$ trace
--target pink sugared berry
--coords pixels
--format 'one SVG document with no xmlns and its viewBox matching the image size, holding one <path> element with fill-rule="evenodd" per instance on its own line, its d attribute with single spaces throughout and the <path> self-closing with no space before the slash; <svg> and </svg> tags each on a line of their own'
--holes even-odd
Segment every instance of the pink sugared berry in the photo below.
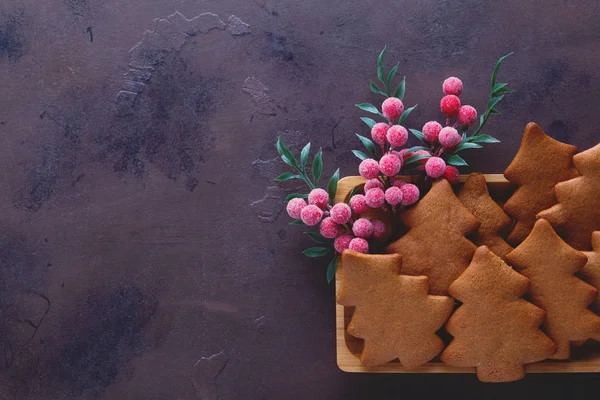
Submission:
<svg viewBox="0 0 600 400">
<path fill-rule="evenodd" d="M 461 105 L 460 99 L 454 95 L 447 95 L 442 98 L 440 103 L 440 107 L 442 112 L 448 116 L 455 115 L 458 111 Z"/>
<path fill-rule="evenodd" d="M 402 199 L 402 192 L 400 188 L 393 186 L 392 186 L 385 191 L 385 199 L 388 204 L 393 205 L 397 205 L 401 203 Z"/>
<path fill-rule="evenodd" d="M 389 126 L 388 124 L 384 123 L 376 123 L 371 130 L 371 135 L 373 139 L 374 142 L 380 145 L 384 145 L 386 140 L 386 136 Z"/>
<path fill-rule="evenodd" d="M 391 121 L 395 121 L 400 117 L 404 110 L 404 106 L 401 100 L 394 97 L 390 97 L 385 100 L 382 105 L 382 114 Z"/>
<path fill-rule="evenodd" d="M 378 179 L 372 179 L 368 181 L 367 181 L 364 186 L 364 191 L 366 192 L 371 189 L 376 188 L 378 188 L 383 189 L 384 187 L 383 183 Z"/>
<path fill-rule="evenodd" d="M 461 93 L 463 89 L 463 85 L 462 81 L 458 78 L 454 77 L 448 77 L 443 83 L 443 90 L 444 94 L 449 95 L 454 95 L 459 96 Z"/>
<path fill-rule="evenodd" d="M 320 228 L 320 233 L 324 238 L 332 239 L 336 237 L 339 233 L 341 229 L 339 225 L 330 217 L 326 217 L 321 221 Z"/>
<path fill-rule="evenodd" d="M 353 196 L 350 200 L 350 205 L 353 212 L 357 214 L 361 214 L 367 211 L 368 210 L 368 206 L 366 200 L 366 196 L 359 194 Z"/>
<path fill-rule="evenodd" d="M 398 179 L 399 180 L 395 180 L 392 185 L 395 187 L 400 188 L 406 184 L 408 184 L 405 181 Z"/>
<path fill-rule="evenodd" d="M 432 178 L 436 179 L 440 177 L 444 174 L 446 167 L 446 163 L 442 158 L 438 157 L 432 157 L 427 160 L 425 166 L 425 170 L 427 175 Z"/>
<path fill-rule="evenodd" d="M 329 197 L 328 193 L 324 189 L 318 188 L 312 190 L 309 194 L 308 199 L 308 203 L 312 205 L 315 205 L 321 208 L 323 208 L 327 205 L 329 201 Z"/>
<path fill-rule="evenodd" d="M 464 126 L 471 126 L 477 119 L 477 112 L 475 108 L 469 105 L 464 105 L 459 108 L 457 119 L 458 123 Z"/>
<path fill-rule="evenodd" d="M 380 159 L 379 164 L 379 168 L 382 173 L 387 176 L 395 176 L 400 170 L 402 166 L 402 162 L 397 156 L 390 154 L 386 154 Z"/>
<path fill-rule="evenodd" d="M 307 205 L 306 201 L 302 198 L 292 198 L 288 203 L 286 207 L 287 212 L 290 217 L 295 219 L 299 219 L 300 218 L 302 209 L 307 206 Z"/>
<path fill-rule="evenodd" d="M 334 240 L 334 247 L 336 251 L 337 252 L 341 254 L 345 250 L 349 248 L 350 241 L 354 238 L 352 234 L 348 233 L 341 235 Z"/>
<path fill-rule="evenodd" d="M 330 216 L 333 221 L 338 224 L 344 224 L 350 221 L 352 212 L 350 206 L 344 203 L 337 203 L 331 208 L 330 212 Z"/>
<path fill-rule="evenodd" d="M 403 196 L 402 201 L 402 205 L 406 206 L 411 205 L 415 203 L 419 200 L 420 194 L 419 190 L 417 186 L 413 184 L 406 184 L 400 188 Z"/>
<path fill-rule="evenodd" d="M 408 139 L 408 132 L 404 126 L 398 125 L 394 125 L 388 129 L 386 137 L 388 141 L 392 147 L 401 147 L 405 145 Z"/>
<path fill-rule="evenodd" d="M 459 182 L 459 172 L 457 168 L 453 166 L 447 165 L 444 173 L 443 176 L 450 184 L 455 184 Z"/>
<path fill-rule="evenodd" d="M 382 239 L 385 234 L 386 225 L 381 221 L 377 220 L 373 220 L 372 222 L 373 228 L 372 238 L 377 239 Z"/>
<path fill-rule="evenodd" d="M 372 222 L 368 219 L 364 218 L 358 218 L 353 224 L 352 228 L 353 234 L 357 237 L 366 238 L 370 237 L 373 231 L 373 226 Z"/>
<path fill-rule="evenodd" d="M 366 253 L 365 254 L 369 252 L 369 245 L 367 241 L 365 239 L 361 238 L 355 238 L 350 241 L 349 245 L 349 249 L 355 251 L 362 253 Z"/>
<path fill-rule="evenodd" d="M 461 136 L 455 128 L 448 126 L 441 130 L 438 138 L 440 143 L 444 148 L 449 149 L 456 147 L 461 141 Z"/>
<path fill-rule="evenodd" d="M 316 205 L 308 205 L 302 209 L 301 214 L 301 218 L 303 223 L 309 226 L 313 226 L 318 224 L 321 220 L 323 216 L 323 211 Z"/>
<path fill-rule="evenodd" d="M 442 125 L 435 121 L 429 121 L 423 126 L 422 131 L 425 140 L 430 143 L 434 143 L 437 141 L 439 133 L 442 129 Z"/>
<path fill-rule="evenodd" d="M 379 164 L 376 160 L 372 159 L 365 159 L 360 163 L 359 168 L 359 172 L 361 176 L 367 179 L 373 179 L 378 177 L 379 173 Z"/>
<path fill-rule="evenodd" d="M 382 189 L 376 188 L 375 188 L 366 192 L 365 196 L 366 198 L 366 204 L 371 208 L 379 208 L 383 206 L 385 199 L 384 193 Z"/>
<path fill-rule="evenodd" d="M 389 153 L 397 157 L 402 161 L 403 159 L 403 155 L 402 151 L 390 150 Z M 406 150 L 408 149 L 403 149 Z"/>
</svg>

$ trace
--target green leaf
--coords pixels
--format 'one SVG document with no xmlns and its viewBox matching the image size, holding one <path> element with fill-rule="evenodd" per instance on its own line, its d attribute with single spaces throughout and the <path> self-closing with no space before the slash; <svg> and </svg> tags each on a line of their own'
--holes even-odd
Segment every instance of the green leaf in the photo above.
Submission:
<svg viewBox="0 0 600 400">
<path fill-rule="evenodd" d="M 489 111 L 490 116 L 492 114 L 497 114 L 495 115 L 502 114 L 499 111 L 494 108 L 493 108 L 490 110 Z"/>
<path fill-rule="evenodd" d="M 489 135 L 483 134 L 481 135 L 473 136 L 467 139 L 471 142 L 476 143 L 497 143 L 501 142 L 497 139 Z"/>
<path fill-rule="evenodd" d="M 370 118 L 366 117 L 361 117 L 360 119 L 367 124 L 368 127 L 372 129 L 372 128 L 376 123 L 376 121 Z"/>
<path fill-rule="evenodd" d="M 298 220 L 295 220 L 289 223 L 289 225 L 303 225 L 303 223 L 301 219 L 296 219 Z"/>
<path fill-rule="evenodd" d="M 515 90 L 508 88 L 503 88 L 494 93 L 495 95 L 502 94 L 517 92 Z"/>
<path fill-rule="evenodd" d="M 398 123 L 400 125 L 404 125 L 404 123 L 408 117 L 411 112 L 418 106 L 416 105 L 414 106 L 409 108 L 404 111 L 401 116 Z"/>
<path fill-rule="evenodd" d="M 287 164 L 291 166 L 297 167 L 297 162 L 295 158 L 287 147 L 284 143 L 281 137 L 278 137 L 277 143 L 276 146 L 278 151 L 281 156 L 282 160 Z"/>
<path fill-rule="evenodd" d="M 479 126 L 482 126 L 484 122 L 485 116 L 484 114 L 481 114 L 479 118 Z"/>
<path fill-rule="evenodd" d="M 357 107 L 364 111 L 371 113 L 380 115 L 379 110 L 373 105 L 369 103 L 359 103 L 361 104 L 356 104 Z"/>
<path fill-rule="evenodd" d="M 480 145 L 479 144 L 467 142 L 463 142 L 456 147 L 453 152 L 456 153 L 457 153 L 460 151 L 467 149 L 478 149 L 484 147 Z"/>
<path fill-rule="evenodd" d="M 421 160 L 430 158 L 432 156 L 430 155 L 423 154 L 419 154 L 417 155 L 413 155 L 404 160 L 403 165 L 409 165 L 417 162 Z"/>
<path fill-rule="evenodd" d="M 404 75 L 403 79 L 396 89 L 393 96 L 401 100 L 403 99 L 405 92 L 406 78 Z"/>
<path fill-rule="evenodd" d="M 315 185 L 317 184 L 321 176 L 322 172 L 323 165 L 322 158 L 322 149 L 320 148 L 318 152 L 314 158 L 312 165 L 312 173 Z"/>
<path fill-rule="evenodd" d="M 336 255 L 335 253 L 333 258 L 329 264 L 327 270 L 327 279 L 328 283 L 330 283 L 334 280 L 336 272 L 337 254 Z"/>
<path fill-rule="evenodd" d="M 338 168 L 331 178 L 329 182 L 327 187 L 327 191 L 329 196 L 329 201 L 332 206 L 334 204 L 334 200 L 337 190 L 338 181 L 339 181 L 340 172 L 339 168 Z"/>
<path fill-rule="evenodd" d="M 304 178 L 300 175 L 298 175 L 288 172 L 284 172 L 276 178 L 274 180 L 279 182 L 284 181 L 286 181 L 294 179 L 302 179 Z"/>
<path fill-rule="evenodd" d="M 350 192 L 348 196 L 348 202 L 349 202 L 351 198 L 361 190 L 362 186 L 355 186 Z"/>
<path fill-rule="evenodd" d="M 380 53 L 378 57 L 377 64 L 377 74 L 380 81 L 385 85 L 386 83 L 384 80 L 383 63 L 383 59 L 387 46 L 386 44 L 383 49 Z"/>
<path fill-rule="evenodd" d="M 352 150 L 352 153 L 358 158 L 362 161 L 366 159 L 370 158 L 368 155 L 361 151 L 357 150 Z"/>
<path fill-rule="evenodd" d="M 389 88 L 391 84 L 391 83 L 395 76 L 397 72 L 399 65 L 400 64 L 396 64 L 390 71 L 388 74 L 387 79 L 387 87 Z"/>
<path fill-rule="evenodd" d="M 431 150 L 427 147 L 421 146 L 415 146 L 408 149 L 407 149 L 405 154 L 407 153 L 411 153 L 420 150 L 424 150 L 428 151 Z"/>
<path fill-rule="evenodd" d="M 371 91 L 377 94 L 384 95 L 382 96 L 387 96 L 387 94 L 381 90 L 378 86 L 371 81 L 370 80 L 370 84 L 369 84 Z"/>
<path fill-rule="evenodd" d="M 308 160 L 311 144 L 309 141 L 304 147 L 301 152 L 301 163 L 303 169 L 306 165 Z"/>
<path fill-rule="evenodd" d="M 507 54 L 499 59 L 496 64 L 494 69 L 493 72 L 491 80 L 491 87 L 493 88 L 496 84 L 496 80 L 499 69 L 502 62 L 508 57 L 514 53 L 512 52 L 508 54 Z"/>
<path fill-rule="evenodd" d="M 504 95 L 499 95 L 501 96 L 495 97 L 493 98 L 488 101 L 487 107 L 488 111 L 494 108 L 495 105 L 503 99 Z"/>
<path fill-rule="evenodd" d="M 369 139 L 363 136 L 356 134 L 357 136 L 365 147 L 373 157 L 375 157 L 376 151 L 375 144 Z"/>
<path fill-rule="evenodd" d="M 315 242 L 321 244 L 327 244 L 331 243 L 331 240 L 324 237 L 320 234 L 315 232 L 302 232 L 309 237 Z"/>
<path fill-rule="evenodd" d="M 447 164 L 455 166 L 468 166 L 468 165 L 464 159 L 463 159 L 459 156 L 455 154 L 449 157 L 447 161 Z"/>
<path fill-rule="evenodd" d="M 492 95 L 495 95 L 496 93 L 507 85 L 507 83 L 499 83 L 495 85 L 494 86 L 492 89 Z"/>
<path fill-rule="evenodd" d="M 409 129 L 412 134 L 418 139 L 421 141 L 425 141 L 424 138 L 423 134 L 419 131 L 415 129 Z"/>
<path fill-rule="evenodd" d="M 309 257 L 322 257 L 326 255 L 330 252 L 330 248 L 320 247 L 314 247 L 306 249 L 302 253 Z"/>
<path fill-rule="evenodd" d="M 308 195 L 306 194 L 295 193 L 291 193 L 286 197 L 285 202 L 289 202 L 291 199 L 298 198 L 304 198 L 304 199 L 308 198 Z"/>
</svg>

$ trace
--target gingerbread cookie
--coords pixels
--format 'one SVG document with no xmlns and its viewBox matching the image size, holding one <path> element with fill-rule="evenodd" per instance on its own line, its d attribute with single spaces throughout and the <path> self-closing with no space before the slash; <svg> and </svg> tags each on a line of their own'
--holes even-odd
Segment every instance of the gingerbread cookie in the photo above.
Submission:
<svg viewBox="0 0 600 400">
<path fill-rule="evenodd" d="M 580 274 L 586 282 L 593 286 L 600 291 L 600 230 L 592 233 L 592 243 L 593 251 L 588 252 L 584 252 L 588 259 Z M 594 308 L 596 313 L 600 314 L 600 292 L 595 299 Z"/>
<path fill-rule="evenodd" d="M 494 200 L 490 197 L 485 178 L 482 173 L 472 173 L 464 184 L 459 193 L 458 198 L 473 215 L 480 220 L 481 224 L 478 230 L 472 238 L 474 243 L 478 246 L 484 245 L 497 255 L 503 259 L 513 248 L 498 233 L 508 228 L 511 224 L 512 220 Z"/>
<path fill-rule="evenodd" d="M 443 179 L 434 183 L 430 191 L 413 207 L 400 214 L 401 221 L 410 229 L 405 235 L 387 247 L 388 253 L 398 253 L 403 257 L 402 273 L 409 275 L 427 275 L 430 279 L 430 293 L 438 295 L 446 295 L 449 286 L 468 266 L 477 247 L 469 240 L 465 236 L 476 231 L 480 223 L 457 198 L 447 180 Z"/>
<path fill-rule="evenodd" d="M 350 335 L 364 339 L 364 346 L 360 359 L 362 364 L 366 366 L 381 365 L 398 358 L 401 364 L 407 368 L 414 368 L 427 362 L 436 356 L 443 348 L 443 341 L 435 334 L 443 325 L 452 311 L 454 300 L 444 296 L 432 296 L 428 294 L 428 278 L 424 276 L 414 277 L 397 274 L 402 259 L 398 254 L 384 255 L 371 255 L 345 250 L 342 256 L 342 277 L 337 296 L 338 303 L 347 306 L 354 306 L 355 310 L 347 329 Z"/>
<path fill-rule="evenodd" d="M 573 247 L 580 250 L 591 250 L 591 233 L 600 229 L 600 143 L 594 147 L 574 156 L 573 161 L 576 169 L 581 175 L 570 180 L 558 183 L 554 189 L 558 204 L 537 214 L 539 218 L 547 219 L 566 242 Z"/>
<path fill-rule="evenodd" d="M 516 245 L 526 238 L 535 223 L 537 213 L 550 207 L 556 203 L 554 192 L 554 186 L 559 182 L 574 178 L 578 174 L 572 166 L 572 158 L 577 152 L 577 147 L 559 142 L 546 135 L 536 123 L 529 123 L 525 129 L 519 151 L 504 173 L 507 180 L 519 186 L 513 195 L 504 205 L 504 210 L 511 216 L 516 219 L 516 224 L 506 240 L 512 245 Z"/>
<path fill-rule="evenodd" d="M 533 230 L 523 243 L 506 256 L 507 261 L 521 273 L 531 280 L 530 296 L 533 303 L 547 312 L 544 327 L 547 334 L 558 345 L 558 352 L 551 358 L 566 359 L 570 356 L 570 342 L 580 342 L 590 338 L 600 340 L 600 318 L 587 308 L 596 298 L 597 290 L 574 275 L 583 268 L 587 261 L 587 257 L 581 252 L 574 249 L 564 242 L 555 232 L 549 222 L 540 218 L 535 224 Z"/>
<path fill-rule="evenodd" d="M 450 365 L 461 367 L 475 367 L 479 380 L 486 382 L 502 382 L 518 380 L 525 376 L 524 364 L 540 361 L 553 355 L 556 351 L 556 346 L 539 328 L 544 319 L 544 311 L 522 298 L 529 289 L 529 280 L 515 271 L 485 246 L 481 246 L 477 250 L 471 263 L 462 275 L 451 284 L 449 293 L 463 304 L 452 314 L 445 328 L 454 338 L 441 355 L 441 360 Z"/>
</svg>

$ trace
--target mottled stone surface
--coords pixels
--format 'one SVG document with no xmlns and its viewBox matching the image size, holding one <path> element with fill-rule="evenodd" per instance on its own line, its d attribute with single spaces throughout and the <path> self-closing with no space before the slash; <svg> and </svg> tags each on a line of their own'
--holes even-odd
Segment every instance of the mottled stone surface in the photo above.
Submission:
<svg viewBox="0 0 600 400">
<path fill-rule="evenodd" d="M 359 147 L 354 132 L 367 133 L 354 103 L 379 100 L 369 89 L 367 80 L 375 78 L 375 56 L 387 42 L 389 66 L 399 61 L 399 71 L 407 76 L 406 105 L 419 104 L 408 120 L 414 128 L 439 115 L 437 110 L 443 79 L 452 74 L 465 80 L 463 100 L 482 110 L 487 99 L 490 73 L 496 58 L 513 50 L 499 76 L 518 91 L 499 107 L 503 116 L 492 119 L 486 131 L 503 142 L 465 154 L 475 170 L 501 173 L 517 149 L 525 123 L 536 120 L 553 137 L 587 148 L 599 142 L 596 107 L 600 85 L 600 5 L 597 1 L 447 0 L 398 1 L 170 0 L 6 0 L 0 6 L 0 281 L 0 399 L 100 399 L 189 400 L 201 398 L 257 399 L 449 398 L 583 398 L 595 396 L 600 389 L 597 375 L 534 375 L 513 385 L 493 386 L 477 384 L 475 376 L 437 375 L 361 375 L 341 373 L 335 363 L 334 292 L 325 279 L 326 261 L 307 260 L 299 251 L 311 245 L 300 227 L 289 226 L 279 199 L 298 188 L 291 184 L 275 189 L 272 179 L 283 167 L 273 148 L 277 136 L 283 133 L 297 153 L 306 141 L 323 148 L 325 180 L 339 166 L 343 175 L 355 174 L 357 163 L 350 150 Z"/>
</svg>

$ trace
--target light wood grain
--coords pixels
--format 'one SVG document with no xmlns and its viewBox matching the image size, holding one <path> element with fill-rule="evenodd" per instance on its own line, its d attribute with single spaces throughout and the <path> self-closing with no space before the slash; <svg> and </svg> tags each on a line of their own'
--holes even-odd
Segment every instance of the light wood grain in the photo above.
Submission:
<svg viewBox="0 0 600 400">
<path fill-rule="evenodd" d="M 415 369 L 407 370 L 397 361 L 374 367 L 366 367 L 361 364 L 358 356 L 362 347 L 362 340 L 348 335 L 346 329 L 352 315 L 353 309 L 336 304 L 336 333 L 337 363 L 339 368 L 344 372 L 369 373 L 475 373 L 475 368 L 462 368 L 450 366 L 439 361 L 433 361 Z M 596 350 L 576 359 L 566 360 L 550 360 L 527 365 L 525 370 L 529 373 L 573 373 L 600 372 L 600 351 Z M 496 194 L 500 197 L 506 197 L 506 192 L 512 190 L 512 185 L 500 174 L 485 175 L 492 198 Z M 339 181 L 335 199 L 336 202 L 344 201 L 354 187 L 364 184 L 366 180 L 359 176 L 344 177 Z M 339 287 L 339 280 L 343 273 L 343 266 L 340 258 L 338 262 L 338 270 L 336 278 L 336 294 Z M 461 175 L 461 183 L 467 179 L 468 175 Z M 412 177 L 401 177 L 409 182 Z"/>
</svg>

